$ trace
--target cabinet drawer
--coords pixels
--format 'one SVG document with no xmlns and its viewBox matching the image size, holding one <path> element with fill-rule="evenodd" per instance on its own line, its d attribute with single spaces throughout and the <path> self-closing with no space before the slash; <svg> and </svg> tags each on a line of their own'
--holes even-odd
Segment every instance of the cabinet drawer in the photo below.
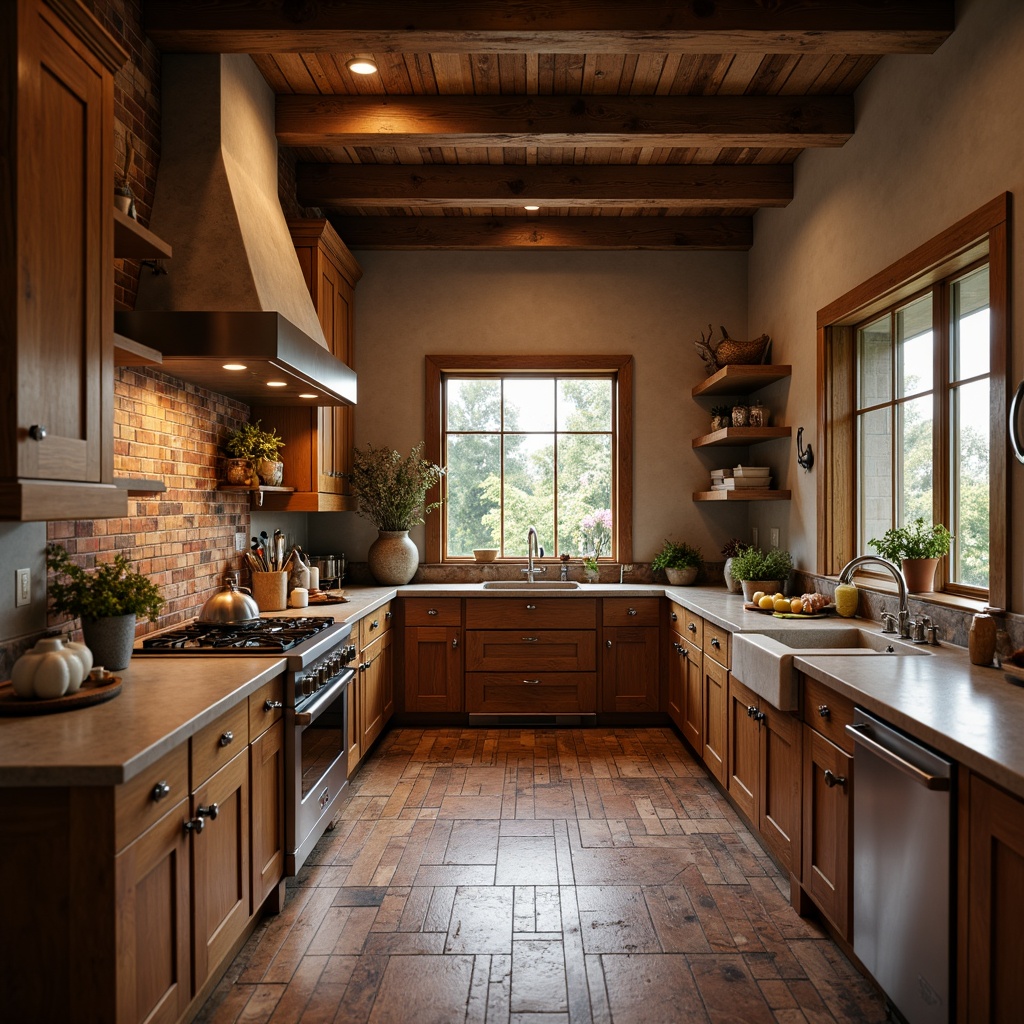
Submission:
<svg viewBox="0 0 1024 1024">
<path fill-rule="evenodd" d="M 244 699 L 191 737 L 191 787 L 193 791 L 201 785 L 215 772 L 225 765 L 248 744 L 248 702 Z"/>
<path fill-rule="evenodd" d="M 466 674 L 466 710 L 471 713 L 518 713 L 523 714 L 592 713 L 596 712 L 596 673 L 564 673 L 548 672 L 527 676 L 522 673 L 494 673 L 472 672 Z"/>
<path fill-rule="evenodd" d="M 126 783 L 115 788 L 115 850 L 120 851 L 146 830 L 189 793 L 188 776 L 188 746 L 183 741 L 180 746 L 174 749 Z"/>
<path fill-rule="evenodd" d="M 833 743 L 849 754 L 853 754 L 853 741 L 845 729 L 846 724 L 852 724 L 854 706 L 853 702 L 815 680 L 802 675 L 802 718 L 809 726 L 829 739 Z"/>
<path fill-rule="evenodd" d="M 603 600 L 602 623 L 606 626 L 658 626 L 660 598 L 644 598 L 636 599 L 616 598 Z"/>
<path fill-rule="evenodd" d="M 594 671 L 596 667 L 595 632 L 590 630 L 466 630 L 466 669 L 470 671 L 513 672 L 557 672 Z"/>
<path fill-rule="evenodd" d="M 284 683 L 283 675 L 265 684 L 248 697 L 248 727 L 249 735 L 253 740 L 260 735 L 268 728 L 283 717 Z M 267 703 L 279 705 L 267 707 Z"/>
<path fill-rule="evenodd" d="M 462 602 L 460 598 L 441 598 L 439 599 L 405 599 L 403 606 L 406 626 L 461 626 L 461 606 Z"/>
<path fill-rule="evenodd" d="M 516 598 L 473 598 L 466 601 L 466 628 L 499 629 L 595 629 L 597 621 L 597 600 L 590 598 Z"/>
<path fill-rule="evenodd" d="M 703 651 L 726 669 L 730 667 L 731 646 L 730 642 L 731 634 L 726 630 L 708 621 L 704 621 Z"/>
<path fill-rule="evenodd" d="M 387 602 L 361 619 L 359 623 L 359 646 L 361 650 L 391 627 L 393 615 L 391 602 Z M 456 606 L 456 615 L 458 615 L 458 599 L 453 599 Z M 455 624 L 459 624 L 457 618 Z"/>
</svg>

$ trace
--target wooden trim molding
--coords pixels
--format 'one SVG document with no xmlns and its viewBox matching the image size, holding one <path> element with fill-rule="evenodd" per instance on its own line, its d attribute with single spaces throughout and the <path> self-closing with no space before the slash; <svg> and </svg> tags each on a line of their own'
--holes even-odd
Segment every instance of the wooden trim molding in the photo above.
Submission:
<svg viewBox="0 0 1024 1024">
<path fill-rule="evenodd" d="M 633 470 L 633 442 L 634 364 L 632 355 L 513 355 L 429 355 L 425 357 L 425 457 L 442 466 L 443 440 L 442 391 L 445 374 L 458 372 L 499 373 L 533 372 L 544 373 L 585 372 L 590 373 L 615 373 L 617 381 L 615 400 L 613 487 L 615 510 L 614 523 L 618 561 L 632 562 Z M 433 515 L 426 518 L 426 563 L 441 562 L 443 516 Z M 440 484 L 427 495 L 428 502 L 441 500 Z"/>
</svg>

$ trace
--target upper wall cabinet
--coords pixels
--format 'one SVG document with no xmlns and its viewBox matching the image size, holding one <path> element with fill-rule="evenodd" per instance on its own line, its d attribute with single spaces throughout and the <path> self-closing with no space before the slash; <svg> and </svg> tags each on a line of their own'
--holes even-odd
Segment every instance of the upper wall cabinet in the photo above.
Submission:
<svg viewBox="0 0 1024 1024">
<path fill-rule="evenodd" d="M 0 89 L 0 125 L 9 159 L 0 160 L 0 332 L 7 357 L 0 389 L 0 518 L 10 520 L 76 519 L 126 515 L 127 494 L 113 485 L 113 72 L 127 60 L 124 51 L 77 0 L 19 0 L 0 5 L 0 56 L 9 88 Z"/>
<path fill-rule="evenodd" d="M 285 440 L 283 485 L 295 489 L 290 493 L 266 492 L 263 497 L 263 508 L 280 511 L 342 511 L 356 508 L 350 485 L 355 410 L 350 406 L 316 407 L 252 407 L 252 419 L 260 419 L 265 427 L 273 425 Z M 303 219 L 288 221 L 299 261 L 331 353 L 355 370 L 354 335 L 354 290 L 363 270 L 329 223 L 323 219 Z"/>
</svg>

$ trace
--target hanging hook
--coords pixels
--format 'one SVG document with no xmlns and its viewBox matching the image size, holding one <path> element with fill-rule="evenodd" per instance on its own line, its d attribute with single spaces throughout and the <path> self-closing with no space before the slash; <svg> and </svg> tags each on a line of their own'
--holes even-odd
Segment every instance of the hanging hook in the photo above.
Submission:
<svg viewBox="0 0 1024 1024">
<path fill-rule="evenodd" d="M 802 442 L 803 429 L 801 426 L 797 431 L 797 459 L 798 463 L 804 470 L 809 472 L 812 468 L 814 460 L 814 456 L 810 442 L 805 447 Z"/>
</svg>

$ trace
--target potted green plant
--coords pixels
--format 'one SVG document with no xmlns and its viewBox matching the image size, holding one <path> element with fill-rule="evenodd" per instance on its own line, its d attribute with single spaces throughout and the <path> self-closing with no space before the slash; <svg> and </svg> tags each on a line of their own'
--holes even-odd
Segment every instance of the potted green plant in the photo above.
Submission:
<svg viewBox="0 0 1024 1024">
<path fill-rule="evenodd" d="M 411 527 L 424 522 L 424 516 L 439 506 L 440 501 L 425 505 L 426 493 L 440 482 L 445 470 L 420 456 L 425 443 L 419 442 L 406 457 L 389 448 L 367 445 L 365 449 L 354 449 L 351 483 L 358 500 L 358 514 L 369 520 L 378 528 L 379 535 L 368 550 L 368 564 L 375 578 L 382 584 L 401 585 L 409 582 L 415 574 L 419 560 L 419 550 L 407 534 Z"/>
<path fill-rule="evenodd" d="M 917 593 L 931 592 L 934 588 L 934 576 L 938 561 L 948 553 L 953 536 L 943 524 L 927 526 L 923 517 L 917 517 L 911 525 L 889 528 L 881 539 L 871 538 L 869 543 L 880 556 L 893 563 L 901 566 L 909 591 Z"/>
<path fill-rule="evenodd" d="M 788 552 L 777 548 L 766 551 L 752 545 L 741 548 L 732 558 L 730 570 L 733 578 L 741 581 L 745 600 L 749 602 L 754 592 L 760 590 L 773 593 L 781 591 L 793 567 L 792 555 Z"/>
<path fill-rule="evenodd" d="M 683 542 L 676 542 L 666 539 L 662 548 L 651 561 L 652 571 L 664 571 L 671 585 L 689 585 L 694 582 L 703 563 L 700 549 Z"/>
<path fill-rule="evenodd" d="M 90 572 L 75 563 L 62 545 L 53 543 L 47 550 L 46 561 L 48 569 L 55 574 L 48 584 L 49 599 L 56 612 L 81 619 L 85 644 L 91 651 L 96 664 L 115 671 L 127 667 L 131 657 L 137 615 L 145 615 L 151 621 L 155 621 L 164 601 L 157 586 L 146 576 L 133 570 L 131 563 L 125 553 L 118 553 L 111 562 L 102 563 Z"/>
<path fill-rule="evenodd" d="M 254 423 L 244 423 L 228 435 L 224 443 L 224 449 L 229 458 L 226 474 L 228 482 L 245 486 L 256 486 L 251 474 L 255 473 L 258 480 L 268 486 L 279 486 L 283 478 L 283 463 L 278 460 L 280 450 L 286 444 L 273 427 L 268 431 L 261 428 L 261 420 Z"/>
</svg>

